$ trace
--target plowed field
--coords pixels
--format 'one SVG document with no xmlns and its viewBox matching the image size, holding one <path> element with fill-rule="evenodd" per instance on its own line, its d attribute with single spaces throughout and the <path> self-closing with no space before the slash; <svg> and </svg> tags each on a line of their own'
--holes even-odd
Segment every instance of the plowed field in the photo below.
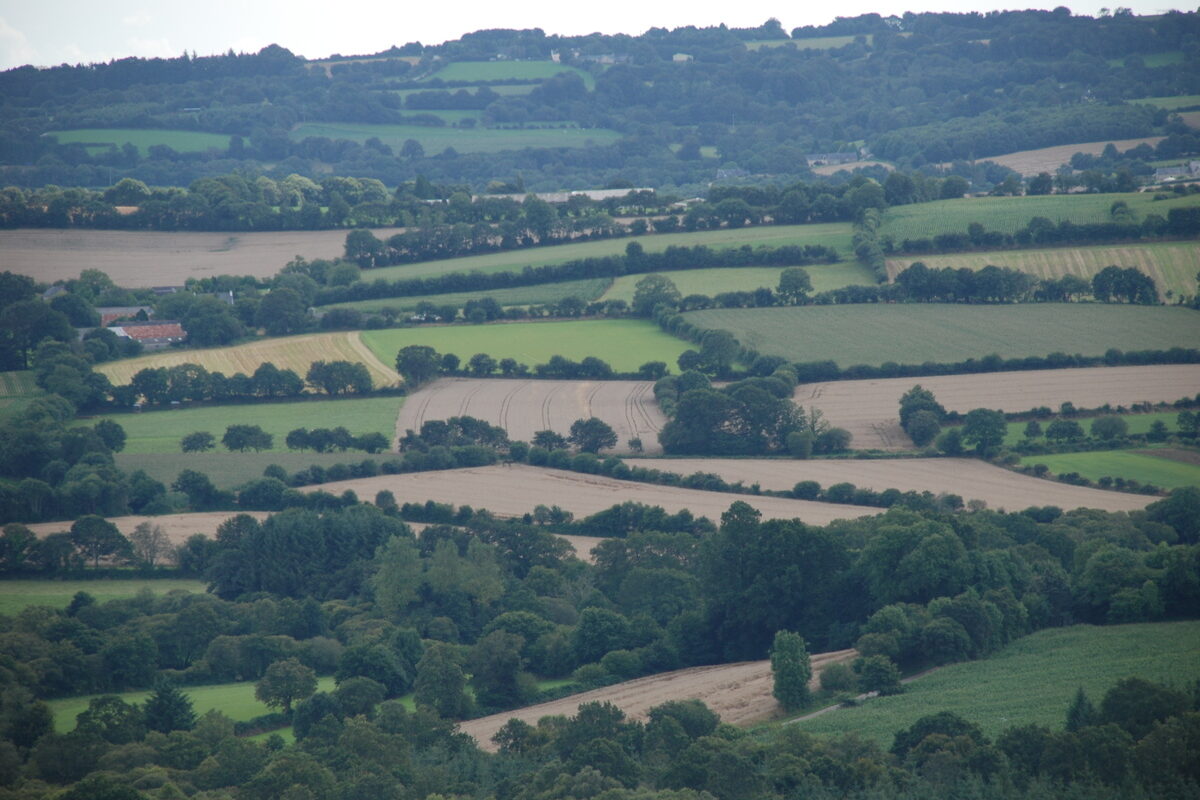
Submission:
<svg viewBox="0 0 1200 800">
<path fill-rule="evenodd" d="M 916 384 L 933 391 L 938 401 L 949 410 L 964 412 L 980 407 L 1018 412 L 1044 405 L 1055 409 L 1066 400 L 1083 409 L 1107 404 L 1127 406 L 1139 402 L 1170 402 L 1200 392 L 1200 365 L 1159 365 L 1023 371 L 945 376 L 846 381 L 800 385 L 793 396 L 796 403 L 821 409 L 830 424 L 848 429 L 855 436 L 851 446 L 857 449 L 903 450 L 913 446 L 899 426 L 898 410 L 899 398 Z"/>
<path fill-rule="evenodd" d="M 300 488 L 304 491 L 322 490 L 338 494 L 348 489 L 355 491 L 360 498 L 373 498 L 379 490 L 391 490 L 399 503 L 432 500 L 439 503 L 468 504 L 476 508 L 484 508 L 500 516 L 518 516 L 530 512 L 538 505 L 557 505 L 580 518 L 627 501 L 660 506 L 672 513 L 685 509 L 715 521 L 736 501 L 744 501 L 759 510 L 766 519 L 798 518 L 809 524 L 823 525 L 836 519 L 848 519 L 880 513 L 880 509 L 769 497 L 761 497 L 645 484 L 592 475 L 520 465 L 496 466 L 382 476 L 334 482 Z"/>
<path fill-rule="evenodd" d="M 529 441 L 537 430 L 553 430 L 565 436 L 574 420 L 596 416 L 609 424 L 619 437 L 614 452 L 630 452 L 627 443 L 630 438 L 640 437 L 647 452 L 661 452 L 656 434 L 667 421 L 654 400 L 652 383 L 635 381 L 578 381 L 502 379 L 442 379 L 423 387 L 408 398 L 397 419 L 396 431 L 399 436 L 408 428 L 418 432 L 425 421 L 467 415 L 504 427 L 512 439 Z"/>
<path fill-rule="evenodd" d="M 574 715 L 581 704 L 593 702 L 610 702 L 623 710 L 629 719 L 645 720 L 650 709 L 671 700 L 700 699 L 726 723 L 742 725 L 768 718 L 780 710 L 772 694 L 773 683 L 769 660 L 684 669 L 637 679 L 528 707 L 460 723 L 459 730 L 475 738 L 481 748 L 493 752 L 496 748 L 491 739 L 508 720 L 516 718 L 533 725 L 544 716 Z M 851 660 L 858 655 L 853 649 L 812 655 L 813 678 L 809 685 L 815 689 L 819 686 L 819 673 L 830 664 Z"/>
<path fill-rule="evenodd" d="M 824 488 L 844 481 L 876 492 L 892 488 L 909 491 L 958 494 L 966 501 L 982 500 L 991 508 L 1017 510 L 1036 505 L 1053 505 L 1068 510 L 1082 507 L 1116 511 L 1139 510 L 1157 498 L 1069 485 L 1032 477 L 991 465 L 978 459 L 945 458 L 940 459 L 834 460 L 702 459 L 627 459 L 626 464 L 687 474 L 698 471 L 714 473 L 731 482 L 740 480 L 747 484 L 759 483 L 764 489 L 788 490 L 801 481 L 816 481 Z"/>
</svg>

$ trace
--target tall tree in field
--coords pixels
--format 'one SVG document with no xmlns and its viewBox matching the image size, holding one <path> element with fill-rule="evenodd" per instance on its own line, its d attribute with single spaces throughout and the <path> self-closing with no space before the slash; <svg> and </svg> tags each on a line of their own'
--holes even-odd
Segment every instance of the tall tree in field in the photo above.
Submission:
<svg viewBox="0 0 1200 800">
<path fill-rule="evenodd" d="M 72 526 L 70 532 L 71 541 L 82 556 L 93 563 L 93 568 L 98 568 L 100 559 L 107 557 L 125 557 L 131 554 L 130 542 L 120 532 L 115 525 L 96 515 L 88 515 L 78 519 Z"/>
<path fill-rule="evenodd" d="M 595 453 L 602 449 L 609 448 L 616 446 L 618 439 L 617 435 L 609 425 L 599 418 L 592 417 L 587 419 L 579 419 L 572 423 L 569 434 L 568 440 L 579 448 L 583 452 Z"/>
<path fill-rule="evenodd" d="M 410 345 L 403 348 L 397 353 L 396 362 L 396 369 L 405 380 L 409 384 L 414 388 L 438 375 L 440 359 L 439 355 L 433 347 L 421 345 Z"/>
<path fill-rule="evenodd" d="M 164 680 L 157 683 L 154 692 L 143 707 L 143 720 L 148 729 L 164 733 L 168 733 L 174 730 L 191 730 L 197 721 L 191 700 L 175 685 Z"/>
<path fill-rule="evenodd" d="M 972 410 L 966 415 L 962 431 L 963 440 L 969 444 L 974 444 L 977 452 L 981 455 L 1003 443 L 1007 428 L 1007 424 L 1003 412 L 989 409 L 979 408 Z"/>
<path fill-rule="evenodd" d="M 785 710 L 790 711 L 803 706 L 809 699 L 808 683 L 812 676 L 811 663 L 804 639 L 798 634 L 787 631 L 778 631 L 775 635 L 770 655 L 774 683 L 773 694 Z"/>
<path fill-rule="evenodd" d="M 293 702 L 307 698 L 317 690 L 317 680 L 314 671 L 293 657 L 270 665 L 255 687 L 255 697 L 270 707 L 281 707 L 285 713 L 290 713 Z"/>
</svg>

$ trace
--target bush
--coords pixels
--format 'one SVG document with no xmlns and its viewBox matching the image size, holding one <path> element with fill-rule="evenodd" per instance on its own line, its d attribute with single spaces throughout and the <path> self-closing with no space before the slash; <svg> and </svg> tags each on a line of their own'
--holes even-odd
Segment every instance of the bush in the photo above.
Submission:
<svg viewBox="0 0 1200 800">
<path fill-rule="evenodd" d="M 849 666 L 843 663 L 835 663 L 823 669 L 820 674 L 820 685 L 823 690 L 831 693 L 848 692 L 852 691 L 856 688 L 857 677 Z"/>
</svg>

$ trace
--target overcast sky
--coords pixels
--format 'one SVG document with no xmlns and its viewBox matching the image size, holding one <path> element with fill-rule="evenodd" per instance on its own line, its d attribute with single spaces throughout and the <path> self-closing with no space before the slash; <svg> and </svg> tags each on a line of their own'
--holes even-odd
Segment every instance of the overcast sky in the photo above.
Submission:
<svg viewBox="0 0 1200 800">
<path fill-rule="evenodd" d="M 651 27 L 709 26 L 724 23 L 732 27 L 754 27 L 775 16 L 788 31 L 797 26 L 828 23 L 836 16 L 854 16 L 862 13 L 901 14 L 907 10 L 970 11 L 1014 7 L 985 0 L 847 0 L 835 5 L 748 1 L 727 4 L 686 2 L 682 0 L 607 0 L 598 3 L 575 0 L 518 0 L 504 4 L 495 0 L 454 0 L 444 3 L 361 0 L 94 0 L 0 0 L 0 70 L 31 63 L 41 66 L 105 61 L 128 56 L 175 57 L 186 51 L 204 55 L 230 50 L 252 52 L 275 42 L 304 57 L 373 53 L 414 40 L 433 45 L 481 28 L 541 28 L 550 34 L 625 33 L 636 35 Z M 1128 5 L 1138 14 L 1158 13 L 1170 7 L 1153 0 L 1136 0 Z M 1103 2 L 1092 4 L 1068 4 L 1076 14 L 1096 14 Z M 1051 2 L 1033 7 L 1051 8 L 1062 3 Z"/>
</svg>

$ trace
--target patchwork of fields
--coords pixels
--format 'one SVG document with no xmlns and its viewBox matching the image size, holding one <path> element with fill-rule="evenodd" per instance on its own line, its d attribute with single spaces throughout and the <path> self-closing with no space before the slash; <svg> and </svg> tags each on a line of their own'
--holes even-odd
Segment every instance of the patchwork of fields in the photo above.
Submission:
<svg viewBox="0 0 1200 800">
<path fill-rule="evenodd" d="M 577 148 L 612 144 L 622 137 L 617 131 L 599 128 L 579 128 L 559 122 L 539 123 L 544 127 L 514 128 L 499 128 L 436 126 L 408 124 L 387 124 L 344 122 L 308 122 L 295 125 L 289 136 L 297 142 L 310 137 L 351 140 L 361 144 L 375 137 L 398 152 L 409 138 L 418 141 L 428 154 L 438 154 L 450 147 L 460 153 L 490 153 L 528 148 Z"/>
<path fill-rule="evenodd" d="M 859 364 L 954 362 L 996 354 L 1006 358 L 1047 355 L 1055 352 L 1099 356 L 1112 347 L 1128 351 L 1196 346 L 1200 339 L 1200 312 L 1179 307 L 1047 303 L 1015 305 L 919 304 L 856 305 L 750 309 L 713 309 L 686 313 L 684 317 L 698 327 L 729 330 L 742 344 L 767 355 L 776 355 L 798 362 L 831 360 L 843 367 Z"/>
<path fill-rule="evenodd" d="M 1028 466 L 1043 464 L 1055 475 L 1075 473 L 1094 481 L 1107 477 L 1130 479 L 1168 489 L 1190 486 L 1200 487 L 1200 452 L 1175 448 L 1155 448 L 1139 450 L 1117 450 L 1030 456 L 1022 458 L 1021 463 Z"/>
<path fill-rule="evenodd" d="M 475 291 L 345 302 L 322 307 L 322 311 L 334 308 L 347 308 L 367 312 L 375 312 L 390 308 L 402 311 L 412 311 L 421 303 L 431 303 L 437 306 L 452 305 L 460 308 L 468 301 L 489 296 L 503 307 L 553 304 L 571 296 L 590 302 L 600 298 L 613 282 L 608 278 L 588 279 L 482 291 Z"/>
<path fill-rule="evenodd" d="M 552 430 L 566 437 L 573 422 L 580 418 L 598 417 L 610 425 L 618 436 L 618 444 L 611 452 L 627 454 L 629 438 L 640 437 L 647 452 L 659 452 L 656 435 L 667 421 L 654 400 L 652 381 L 573 381 L 513 379 L 455 379 L 439 380 L 422 387 L 409 397 L 396 422 L 397 435 L 410 429 L 418 432 L 425 421 L 466 415 L 484 420 L 507 430 L 511 439 L 529 441 L 538 430 Z"/>
<path fill-rule="evenodd" d="M 1170 242 L 1115 246 L 1081 247 L 997 251 L 925 256 L 909 256 L 887 259 L 889 281 L 912 263 L 920 261 L 933 268 L 966 268 L 977 270 L 989 265 L 1008 267 L 1046 279 L 1054 279 L 1070 274 L 1089 280 L 1098 272 L 1108 266 L 1134 267 L 1153 278 L 1162 297 L 1197 294 L 1196 276 L 1200 269 L 1200 247 L 1194 242 Z"/>
</svg>

